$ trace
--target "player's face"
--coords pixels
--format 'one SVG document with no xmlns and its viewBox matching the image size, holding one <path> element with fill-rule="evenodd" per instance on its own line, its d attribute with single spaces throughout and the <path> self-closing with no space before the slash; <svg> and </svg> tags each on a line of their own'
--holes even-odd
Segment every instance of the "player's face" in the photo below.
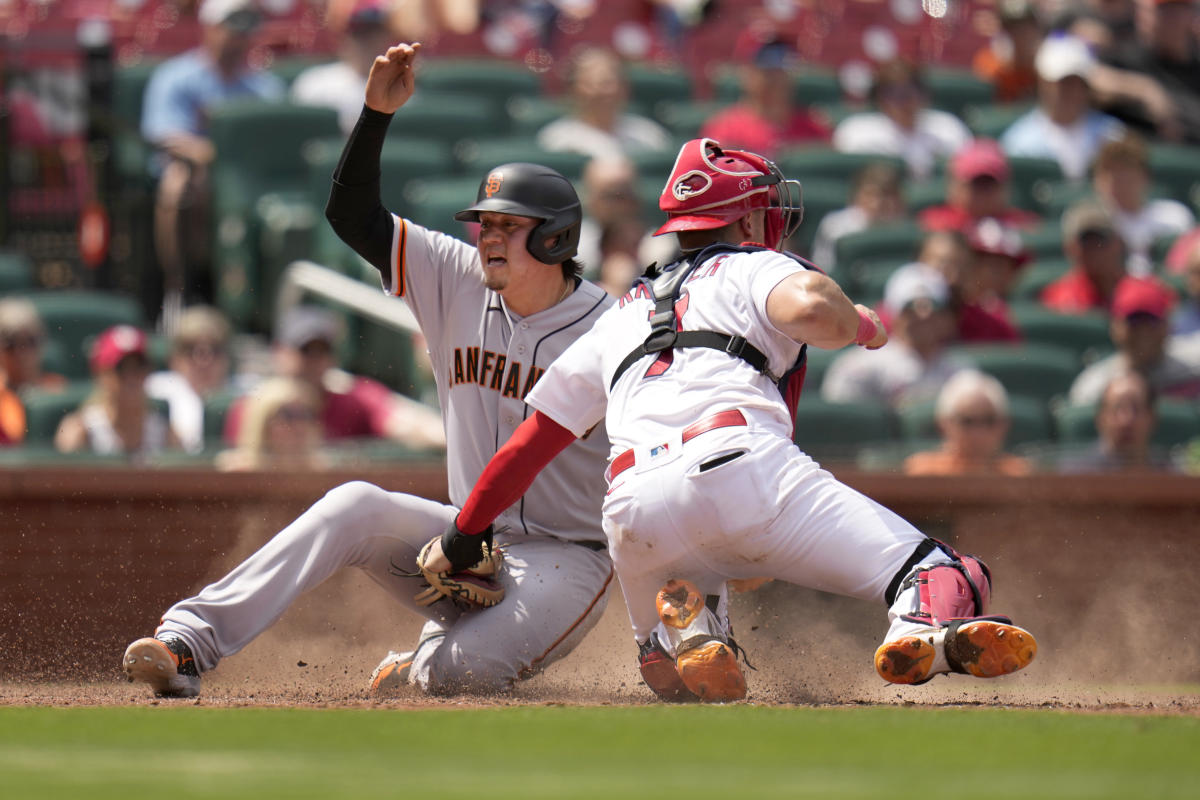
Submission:
<svg viewBox="0 0 1200 800">
<path fill-rule="evenodd" d="M 495 212 L 483 212 L 479 215 L 480 227 L 477 245 L 487 287 L 495 291 L 502 292 L 542 278 L 545 266 L 529 253 L 526 243 L 531 231 L 540 221 L 532 218 Z"/>
</svg>

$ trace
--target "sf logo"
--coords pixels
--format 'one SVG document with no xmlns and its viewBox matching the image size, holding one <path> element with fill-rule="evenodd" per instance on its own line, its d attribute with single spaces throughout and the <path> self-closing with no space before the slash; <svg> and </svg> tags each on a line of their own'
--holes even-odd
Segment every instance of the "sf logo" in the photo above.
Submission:
<svg viewBox="0 0 1200 800">
<path fill-rule="evenodd" d="M 487 198 L 490 198 L 499 191 L 503 180 L 503 175 L 499 173 L 493 173 L 488 176 L 485 186 L 485 193 Z"/>
</svg>

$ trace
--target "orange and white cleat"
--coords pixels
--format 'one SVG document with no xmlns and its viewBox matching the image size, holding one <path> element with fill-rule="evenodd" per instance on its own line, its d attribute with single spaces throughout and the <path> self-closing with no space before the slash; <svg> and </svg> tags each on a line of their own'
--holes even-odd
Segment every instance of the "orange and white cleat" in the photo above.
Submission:
<svg viewBox="0 0 1200 800">
<path fill-rule="evenodd" d="M 720 633 L 720 626 L 712 612 L 706 607 L 704 596 L 690 580 L 672 579 L 663 586 L 656 597 L 656 607 L 660 619 L 672 638 L 675 652 L 674 666 L 683 685 L 701 702 L 731 702 L 744 699 L 747 691 L 746 681 L 737 660 L 737 648 Z"/>
<path fill-rule="evenodd" d="M 1038 647 L 1035 638 L 1030 632 L 1011 624 L 1005 617 L 954 620 L 944 627 L 924 633 L 905 636 L 881 645 L 874 654 L 877 673 L 889 682 L 900 684 L 921 684 L 938 673 L 955 672 L 982 678 L 991 678 L 1013 673 L 1028 666 L 1036 656 Z"/>
</svg>

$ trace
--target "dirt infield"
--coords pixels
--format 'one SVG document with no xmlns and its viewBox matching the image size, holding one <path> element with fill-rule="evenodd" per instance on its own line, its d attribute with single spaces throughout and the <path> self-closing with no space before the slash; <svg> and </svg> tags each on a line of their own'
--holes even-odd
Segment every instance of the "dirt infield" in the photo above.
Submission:
<svg viewBox="0 0 1200 800">
<path fill-rule="evenodd" d="M 120 652 L 95 654 L 112 665 L 111 680 L 71 683 L 67 674 L 60 680 L 0 681 L 0 705 L 111 705 L 164 703 L 194 703 L 216 707 L 268 706 L 408 708 L 413 707 L 482 707 L 513 704 L 638 705 L 654 702 L 637 674 L 634 649 L 619 595 L 613 597 L 600 625 L 571 656 L 503 696 L 430 698 L 410 688 L 384 698 L 372 698 L 365 690 L 368 675 L 385 652 L 415 641 L 420 624 L 360 574 L 341 574 L 302 599 L 270 630 L 207 676 L 201 698 L 184 701 L 154 701 L 145 686 L 125 683 L 119 671 Z M 1140 653 L 1119 650 L 1091 653 L 1081 641 L 1038 630 L 1041 649 L 1038 660 L 1021 674 L 986 682 L 964 676 L 943 676 L 919 688 L 885 685 L 874 674 L 870 659 L 885 624 L 882 608 L 780 584 L 770 584 L 754 593 L 733 598 L 736 632 L 755 668 L 747 670 L 751 702 L 772 705 L 859 705 L 1002 706 L 1092 712 L 1178 714 L 1200 716 L 1200 686 L 1187 682 L 1186 668 L 1171 682 L 1161 669 L 1161 654 Z M 1149 670 L 1160 678 L 1152 685 L 1137 681 L 1138 672 Z"/>
</svg>

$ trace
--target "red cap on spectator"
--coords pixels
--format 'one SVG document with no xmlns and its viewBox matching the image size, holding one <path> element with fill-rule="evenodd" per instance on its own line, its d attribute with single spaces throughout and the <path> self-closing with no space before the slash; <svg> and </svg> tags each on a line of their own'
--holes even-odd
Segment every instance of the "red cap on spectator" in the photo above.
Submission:
<svg viewBox="0 0 1200 800">
<path fill-rule="evenodd" d="M 1111 311 L 1114 318 L 1126 318 L 1135 314 L 1146 314 L 1165 320 L 1168 316 L 1175 299 L 1173 291 L 1163 283 L 1153 278 L 1126 277 L 1119 282 L 1114 293 Z"/>
<path fill-rule="evenodd" d="M 128 325 L 117 325 L 102 332 L 91 347 L 90 363 L 93 370 L 97 371 L 114 368 L 124 357 L 131 355 L 147 356 L 147 338 L 145 333 L 139 329 Z"/>
<path fill-rule="evenodd" d="M 1003 182 L 1010 178 L 1010 169 L 1006 156 L 996 141 L 989 139 L 975 139 L 959 150 L 953 157 L 950 165 L 951 173 L 957 180 L 968 181 L 984 175 Z"/>
</svg>

